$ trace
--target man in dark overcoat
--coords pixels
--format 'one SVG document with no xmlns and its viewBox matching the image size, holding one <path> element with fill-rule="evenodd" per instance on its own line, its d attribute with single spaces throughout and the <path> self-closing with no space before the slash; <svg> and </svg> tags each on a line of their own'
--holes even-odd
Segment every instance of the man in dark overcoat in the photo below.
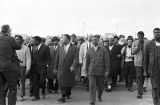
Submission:
<svg viewBox="0 0 160 105">
<path fill-rule="evenodd" d="M 61 90 L 62 98 L 58 99 L 58 101 L 62 103 L 65 102 L 65 98 L 70 99 L 71 91 L 71 90 L 73 87 L 75 83 L 75 73 L 74 71 L 76 70 L 78 63 L 78 51 L 77 47 L 71 44 L 70 41 L 70 36 L 68 34 L 64 34 L 63 36 L 62 34 L 62 38 L 61 40 L 62 44 L 58 49 L 58 51 L 56 57 L 55 64 L 55 68 L 54 72 L 56 73 L 56 71 L 58 75 L 58 79 L 60 90 Z"/>
<path fill-rule="evenodd" d="M 117 81 L 117 75 L 118 75 L 120 71 L 119 66 L 119 61 L 121 54 L 121 53 L 118 46 L 115 44 L 114 43 L 114 38 L 111 34 L 111 37 L 110 35 L 108 39 L 109 41 L 109 46 L 105 46 L 109 51 L 110 64 L 110 68 L 109 73 L 107 77 L 108 79 L 108 83 L 110 82 L 112 83 L 112 85 L 110 84 L 109 83 L 107 89 L 107 91 L 111 91 L 112 87 L 114 87 L 116 85 Z"/>
<path fill-rule="evenodd" d="M 60 45 L 59 44 L 59 38 L 57 37 L 53 37 L 52 40 L 52 45 L 48 47 L 50 48 L 51 60 L 50 64 L 48 68 L 47 74 L 47 78 L 48 82 L 47 85 L 49 93 L 53 93 L 52 92 L 54 89 L 55 93 L 58 93 L 58 87 L 59 89 L 58 83 L 58 79 L 56 74 L 54 74 L 54 66 L 56 54 L 58 50 L 56 49 L 58 49 Z"/>
</svg>

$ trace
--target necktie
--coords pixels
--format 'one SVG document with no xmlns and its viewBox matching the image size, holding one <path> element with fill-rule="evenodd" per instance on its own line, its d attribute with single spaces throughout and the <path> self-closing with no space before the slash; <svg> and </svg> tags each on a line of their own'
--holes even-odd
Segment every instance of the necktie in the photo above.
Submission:
<svg viewBox="0 0 160 105">
<path fill-rule="evenodd" d="M 33 54 L 37 53 L 38 51 L 38 47 L 37 46 L 33 46 L 32 49 Z"/>
<path fill-rule="evenodd" d="M 68 46 L 64 45 L 64 50 L 66 54 L 67 52 L 67 47 Z"/>
</svg>

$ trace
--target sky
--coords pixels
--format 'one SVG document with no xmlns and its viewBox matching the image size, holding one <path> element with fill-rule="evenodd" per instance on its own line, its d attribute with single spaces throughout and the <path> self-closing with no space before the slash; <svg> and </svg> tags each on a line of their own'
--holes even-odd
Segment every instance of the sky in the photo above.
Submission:
<svg viewBox="0 0 160 105">
<path fill-rule="evenodd" d="M 119 35 L 123 34 L 127 36 L 130 35 L 136 36 L 137 31 L 144 31 L 146 37 L 151 38 L 153 37 L 153 32 L 152 34 L 153 29 L 160 26 L 160 15 L 158 10 L 160 10 L 160 0 L 0 0 L 0 25 L 6 24 L 10 25 L 14 33 L 18 33 L 31 35 L 33 36 L 38 35 L 44 37 L 50 35 L 58 35 L 66 33 L 70 34 L 74 33 L 77 35 L 95 34 L 99 34 L 103 35 L 106 33 L 115 33 Z"/>
</svg>

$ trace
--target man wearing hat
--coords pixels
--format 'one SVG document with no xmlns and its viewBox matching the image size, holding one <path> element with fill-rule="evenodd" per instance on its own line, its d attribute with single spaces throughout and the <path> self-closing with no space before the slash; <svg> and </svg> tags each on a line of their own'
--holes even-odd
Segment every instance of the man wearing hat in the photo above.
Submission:
<svg viewBox="0 0 160 105">
<path fill-rule="evenodd" d="M 51 60 L 51 62 L 48 68 L 47 75 L 48 83 L 47 84 L 48 88 L 48 92 L 51 93 L 52 93 L 53 89 L 55 92 L 56 93 L 58 93 L 58 86 L 59 88 L 58 83 L 57 75 L 53 73 L 54 67 L 55 58 L 57 51 L 57 50 L 59 47 L 59 43 L 60 39 L 57 37 L 53 37 L 52 40 L 51 46 L 49 46 L 50 50 Z"/>
<path fill-rule="evenodd" d="M 15 41 L 15 39 L 11 37 L 11 30 L 9 25 L 4 25 L 1 27 L 0 42 L 0 105 L 6 105 L 6 101 L 5 103 L 6 98 L 5 95 L 6 97 L 5 89 L 7 85 L 9 91 L 8 94 L 8 105 L 16 105 L 16 99 L 17 89 L 18 73 L 18 68 L 16 63 L 14 59 L 15 54 L 15 50 L 19 50 L 21 47 L 19 43 Z"/>
</svg>

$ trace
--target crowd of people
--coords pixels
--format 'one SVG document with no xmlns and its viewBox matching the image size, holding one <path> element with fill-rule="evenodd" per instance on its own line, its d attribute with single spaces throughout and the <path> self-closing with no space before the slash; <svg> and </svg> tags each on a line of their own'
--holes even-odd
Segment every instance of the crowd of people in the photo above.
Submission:
<svg viewBox="0 0 160 105">
<path fill-rule="evenodd" d="M 1 27 L 0 40 L 0 105 L 6 105 L 6 98 L 8 95 L 8 105 L 16 105 L 17 97 L 17 86 L 20 86 L 20 102 L 25 100 L 26 83 L 26 79 L 29 79 L 29 93 L 30 97 L 33 97 L 32 101 L 37 101 L 46 96 L 46 89 L 48 93 L 58 93 L 60 90 L 61 98 L 57 101 L 64 104 L 67 100 L 71 99 L 72 90 L 75 85 L 80 82 L 86 87 L 86 91 L 89 91 L 89 97 L 90 105 L 95 105 L 96 101 L 96 89 L 97 93 L 98 102 L 102 102 L 102 98 L 103 90 L 110 92 L 115 90 L 113 89 L 117 86 L 117 82 L 124 82 L 124 86 L 130 92 L 136 91 L 133 87 L 134 80 L 137 84 L 137 97 L 139 99 L 143 98 L 143 92 L 147 91 L 147 86 L 149 78 L 151 82 L 152 88 L 152 93 L 153 101 L 154 105 L 160 105 L 160 64 L 160 28 L 156 28 L 153 30 L 154 38 L 153 40 L 147 40 L 144 36 L 144 32 L 140 30 L 137 34 L 137 39 L 132 36 L 128 36 L 126 39 L 124 35 L 115 36 L 110 34 L 106 39 L 97 34 L 95 35 L 88 35 L 87 38 L 78 37 L 74 34 L 71 35 L 67 34 L 63 34 L 60 38 L 56 36 L 51 37 L 45 40 L 38 36 L 30 37 L 29 40 L 24 40 L 22 36 L 20 35 L 11 36 L 11 29 L 9 25 L 4 25 Z M 41 88 L 42 95 L 40 95 L 40 90 Z"/>
</svg>

